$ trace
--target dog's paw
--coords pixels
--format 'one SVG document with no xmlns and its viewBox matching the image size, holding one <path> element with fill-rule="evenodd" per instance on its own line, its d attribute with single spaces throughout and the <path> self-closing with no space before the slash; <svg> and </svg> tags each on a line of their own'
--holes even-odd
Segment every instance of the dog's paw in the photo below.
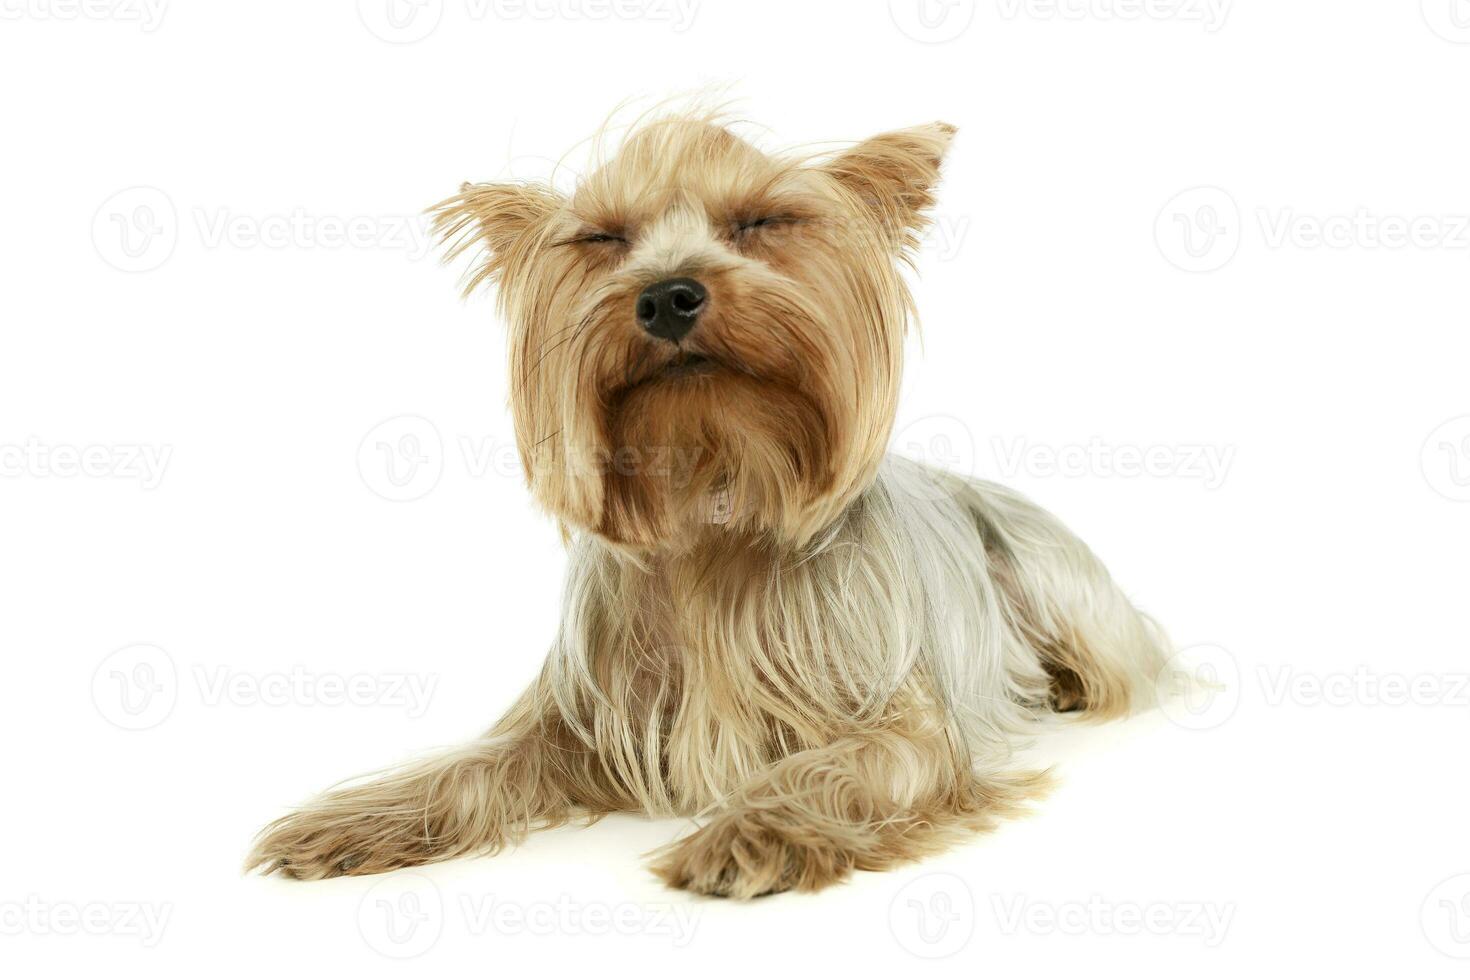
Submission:
<svg viewBox="0 0 1470 980">
<path fill-rule="evenodd" d="M 246 872 L 257 869 L 266 874 L 278 874 L 292 879 L 312 880 L 348 875 L 368 875 L 433 861 L 433 850 L 421 829 L 413 827 L 410 822 L 384 813 L 345 814 L 320 812 L 308 809 L 281 818 L 263 830 L 245 863 Z"/>
<path fill-rule="evenodd" d="M 845 879 L 856 864 L 853 855 L 835 843 L 801 831 L 800 825 L 756 811 L 725 814 L 692 835 L 674 843 L 650 866 L 668 886 L 704 895 L 745 899 L 791 890 L 815 891 Z"/>
</svg>

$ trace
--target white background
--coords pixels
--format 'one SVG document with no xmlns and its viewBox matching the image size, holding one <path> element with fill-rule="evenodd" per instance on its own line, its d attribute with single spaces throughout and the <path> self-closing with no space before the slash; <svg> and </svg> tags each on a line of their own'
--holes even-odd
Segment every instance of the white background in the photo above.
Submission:
<svg viewBox="0 0 1470 980">
<path fill-rule="evenodd" d="M 132 3 L 2 0 L 3 165 L 0 193 L 0 590 L 5 803 L 0 812 L 0 961 L 11 976 L 103 971 L 121 976 L 616 974 L 1050 976 L 1069 969 L 1220 978 L 1250 970 L 1463 975 L 1470 942 L 1466 820 L 1466 550 L 1470 543 L 1470 332 L 1467 328 L 1470 5 L 1461 0 L 1150 0 L 926 1 L 814 3 L 628 0 L 616 9 L 429 0 L 393 28 L 383 3 Z M 539 836 L 516 853 L 380 878 L 301 884 L 238 875 L 255 829 L 329 783 L 481 731 L 534 674 L 556 626 L 562 549 L 520 485 L 506 405 L 502 333 L 487 295 L 463 303 L 414 216 L 468 179 L 542 176 L 627 97 L 636 104 L 722 83 L 772 147 L 846 140 L 939 118 L 960 126 L 915 290 L 926 328 L 909 364 L 897 442 L 1029 492 L 1088 539 L 1138 601 L 1227 684 L 1217 699 L 1047 741 L 1038 754 L 1060 762 L 1061 788 L 1029 818 L 930 861 L 819 893 L 734 906 L 664 891 L 639 857 L 688 827 L 627 817 Z M 427 459 L 411 478 L 385 467 L 408 435 Z M 342 704 L 330 684 L 369 685 Z M 393 684 L 432 684 L 426 701 Z"/>
</svg>

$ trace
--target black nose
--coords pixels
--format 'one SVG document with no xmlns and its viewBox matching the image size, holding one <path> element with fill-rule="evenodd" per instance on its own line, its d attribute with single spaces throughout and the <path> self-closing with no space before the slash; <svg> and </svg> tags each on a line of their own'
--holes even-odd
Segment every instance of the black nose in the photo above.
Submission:
<svg viewBox="0 0 1470 980">
<path fill-rule="evenodd" d="M 654 336 L 677 343 L 693 328 L 703 308 L 708 294 L 704 286 L 694 279 L 682 277 L 662 281 L 649 286 L 639 295 L 635 310 L 638 321 L 642 327 Z"/>
</svg>

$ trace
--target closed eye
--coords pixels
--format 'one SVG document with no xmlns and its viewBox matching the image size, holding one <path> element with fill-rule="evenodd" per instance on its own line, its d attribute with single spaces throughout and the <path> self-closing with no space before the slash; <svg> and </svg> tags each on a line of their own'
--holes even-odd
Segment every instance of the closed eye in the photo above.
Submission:
<svg viewBox="0 0 1470 980">
<path fill-rule="evenodd" d="M 568 239 L 555 243 L 556 246 L 579 244 L 597 244 L 616 243 L 627 244 L 627 239 L 620 235 L 602 232 L 591 232 L 578 235 Z"/>
<path fill-rule="evenodd" d="M 785 214 L 771 214 L 747 219 L 733 223 L 730 233 L 731 243 L 740 248 L 753 247 L 773 247 L 786 241 L 787 236 L 778 233 L 778 229 L 784 229 L 798 224 L 801 219 Z"/>
<path fill-rule="evenodd" d="M 770 215 L 743 221 L 737 224 L 736 229 L 737 233 L 745 233 L 762 228 L 783 224 L 791 223 L 794 219 L 780 215 Z"/>
</svg>

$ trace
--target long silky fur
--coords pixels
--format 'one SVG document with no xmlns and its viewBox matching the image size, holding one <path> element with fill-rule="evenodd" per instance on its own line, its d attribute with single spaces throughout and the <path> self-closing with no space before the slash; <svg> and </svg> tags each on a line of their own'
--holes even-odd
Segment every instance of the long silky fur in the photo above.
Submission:
<svg viewBox="0 0 1470 980">
<path fill-rule="evenodd" d="M 1056 710 L 1110 718 L 1147 706 L 1166 654 L 1162 633 L 1130 603 L 1093 554 L 1056 519 L 1011 491 L 883 454 L 895 408 L 902 342 L 912 305 L 896 264 L 912 252 L 953 129 L 939 124 L 884 135 L 822 160 L 765 156 L 705 115 L 649 120 L 571 196 L 528 185 L 470 185 L 437 208 L 438 228 L 453 252 L 482 250 L 469 285 L 494 281 L 511 331 L 512 408 L 528 480 L 535 498 L 564 525 L 571 550 L 561 627 L 539 678 L 485 737 L 444 754 L 336 789 L 266 827 L 247 865 L 302 878 L 366 873 L 504 848 L 538 827 L 620 811 L 700 817 L 705 825 L 656 856 L 654 869 L 669 885 L 732 898 L 826 886 L 857 869 L 878 870 L 928 854 L 1018 811 L 1047 786 L 1046 776 L 1016 767 L 1013 751 Z M 656 278 L 694 272 L 711 285 L 712 306 L 693 340 L 722 366 L 712 377 L 659 381 L 657 348 L 626 323 L 638 288 Z M 725 235 L 720 217 L 763 205 L 802 215 L 800 249 L 776 237 L 754 244 Z M 608 457 L 627 447 L 687 451 L 678 473 L 607 466 Z M 588 224 L 629 230 L 616 252 L 570 242 Z M 721 493 L 731 502 L 724 522 L 711 521 L 710 502 Z"/>
</svg>

